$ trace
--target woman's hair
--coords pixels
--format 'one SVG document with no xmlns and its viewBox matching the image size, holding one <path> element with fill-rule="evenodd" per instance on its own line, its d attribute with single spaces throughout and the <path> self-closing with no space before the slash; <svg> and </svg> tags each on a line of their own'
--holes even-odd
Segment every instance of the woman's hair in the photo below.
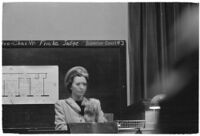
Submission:
<svg viewBox="0 0 200 136">
<path fill-rule="evenodd" d="M 64 82 L 64 84 L 67 89 L 70 93 L 71 95 L 71 86 L 73 82 L 74 78 L 74 77 L 78 76 L 81 77 L 85 77 L 88 82 L 89 76 L 89 75 L 87 71 L 84 67 L 80 66 L 76 66 L 74 67 L 73 67 L 70 69 L 68 71 L 65 75 Z"/>
</svg>

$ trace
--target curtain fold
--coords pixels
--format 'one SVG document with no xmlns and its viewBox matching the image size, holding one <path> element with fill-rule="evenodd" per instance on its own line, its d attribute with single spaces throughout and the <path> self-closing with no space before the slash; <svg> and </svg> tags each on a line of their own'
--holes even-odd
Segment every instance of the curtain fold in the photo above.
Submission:
<svg viewBox="0 0 200 136">
<path fill-rule="evenodd" d="M 130 68 L 130 104 L 146 99 L 150 99 L 157 94 L 162 93 L 163 90 L 152 90 L 151 86 L 153 82 L 158 81 L 164 86 L 165 85 L 162 81 L 165 77 L 171 67 L 173 63 L 176 58 L 176 48 L 177 44 L 176 39 L 176 28 L 173 28 L 173 24 L 179 16 L 182 10 L 192 4 L 184 3 L 128 3 L 129 15 L 129 44 L 128 48 L 129 52 Z"/>
</svg>

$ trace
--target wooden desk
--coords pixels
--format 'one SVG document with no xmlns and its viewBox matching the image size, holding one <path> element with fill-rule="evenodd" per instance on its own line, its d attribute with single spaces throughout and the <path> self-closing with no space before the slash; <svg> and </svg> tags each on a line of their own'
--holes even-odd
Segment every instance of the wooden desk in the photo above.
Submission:
<svg viewBox="0 0 200 136">
<path fill-rule="evenodd" d="M 65 131 L 59 130 L 60 131 L 53 129 L 55 128 L 34 128 L 36 129 L 30 128 L 4 128 L 3 131 L 3 133 L 11 133 L 26 134 L 54 134 L 65 133 L 69 133 L 69 131 Z"/>
</svg>

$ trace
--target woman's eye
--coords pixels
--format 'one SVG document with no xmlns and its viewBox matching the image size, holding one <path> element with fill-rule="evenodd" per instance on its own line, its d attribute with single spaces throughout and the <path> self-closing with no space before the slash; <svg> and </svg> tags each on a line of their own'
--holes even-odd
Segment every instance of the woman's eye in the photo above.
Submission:
<svg viewBox="0 0 200 136">
<path fill-rule="evenodd" d="M 76 83 L 76 86 L 81 86 L 79 85 L 86 86 L 87 86 L 87 83 Z"/>
</svg>

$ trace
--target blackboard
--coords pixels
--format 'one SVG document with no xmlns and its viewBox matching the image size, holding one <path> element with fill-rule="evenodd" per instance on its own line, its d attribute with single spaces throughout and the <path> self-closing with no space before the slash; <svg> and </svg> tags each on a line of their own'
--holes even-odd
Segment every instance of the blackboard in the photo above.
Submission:
<svg viewBox="0 0 200 136">
<path fill-rule="evenodd" d="M 107 47 L 105 41 L 96 42 L 88 42 L 91 44 L 84 44 L 89 41 L 81 41 L 80 47 L 78 44 L 76 46 L 72 45 L 63 46 L 59 46 L 60 44 L 53 46 L 52 41 L 46 46 L 34 46 L 29 47 L 29 46 L 23 44 L 24 41 L 18 42 L 16 46 L 7 46 L 13 44 L 6 44 L 13 41 L 5 41 L 3 45 L 2 62 L 3 66 L 14 65 L 38 65 L 36 66 L 45 65 L 58 65 L 59 69 L 59 99 L 63 99 L 68 98 L 69 94 L 64 86 L 63 80 L 66 72 L 73 66 L 81 66 L 85 67 L 88 71 L 90 76 L 88 90 L 85 97 L 91 97 L 99 99 L 101 103 L 102 108 L 105 113 L 114 113 L 114 119 L 120 119 L 121 115 L 121 111 L 126 107 L 126 47 L 124 44 L 125 42 L 123 41 L 123 46 L 116 41 L 111 42 L 115 44 L 107 44 Z M 3 118 L 7 111 L 7 110 L 14 109 L 12 105 L 4 105 Z M 24 108 L 17 108 L 24 105 L 15 105 L 14 107 L 19 110 L 17 111 L 23 113 Z M 54 107 L 50 105 L 50 106 L 45 107 L 54 112 Z M 31 106 L 25 106 L 30 108 L 31 110 Z M 9 127 L 9 123 L 7 123 L 8 128 Z M 37 109 L 40 110 L 40 108 Z M 45 120 L 42 121 L 45 122 Z"/>
</svg>

